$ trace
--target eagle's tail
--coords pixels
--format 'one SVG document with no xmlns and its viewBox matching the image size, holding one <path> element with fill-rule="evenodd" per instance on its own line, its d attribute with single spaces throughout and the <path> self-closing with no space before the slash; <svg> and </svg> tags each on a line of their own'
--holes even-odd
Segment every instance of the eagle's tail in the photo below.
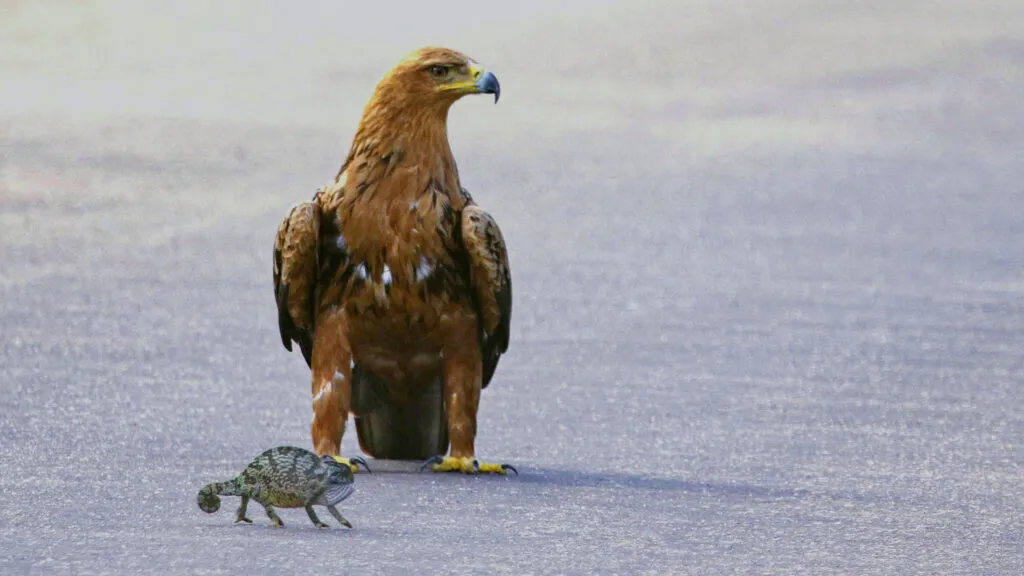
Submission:
<svg viewBox="0 0 1024 576">
<path fill-rule="evenodd" d="M 353 371 L 353 410 L 359 443 L 362 450 L 377 459 L 407 460 L 423 460 L 432 456 L 447 453 L 449 442 L 447 420 L 443 396 L 443 385 L 440 378 L 419 394 L 402 403 L 392 401 L 388 396 L 386 384 L 373 374 L 357 367 Z"/>
</svg>

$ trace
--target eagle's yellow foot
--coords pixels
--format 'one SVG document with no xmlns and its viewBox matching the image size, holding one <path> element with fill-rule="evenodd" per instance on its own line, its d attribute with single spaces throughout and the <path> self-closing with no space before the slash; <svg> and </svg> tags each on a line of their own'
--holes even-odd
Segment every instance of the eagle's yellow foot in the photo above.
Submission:
<svg viewBox="0 0 1024 576">
<path fill-rule="evenodd" d="M 468 457 L 464 458 L 459 458 L 448 456 L 434 456 L 427 460 L 420 469 L 422 470 L 431 465 L 433 472 L 460 472 L 466 474 L 493 473 L 504 475 L 510 470 L 518 476 L 518 472 L 513 466 L 506 464 L 500 464 L 481 462 L 473 458 Z"/>
<path fill-rule="evenodd" d="M 332 456 L 336 462 L 344 465 L 348 465 L 353 473 L 357 473 L 359 465 L 363 466 L 366 470 L 372 474 L 372 471 L 369 467 L 365 459 L 361 457 L 344 458 L 339 456 Z"/>
</svg>

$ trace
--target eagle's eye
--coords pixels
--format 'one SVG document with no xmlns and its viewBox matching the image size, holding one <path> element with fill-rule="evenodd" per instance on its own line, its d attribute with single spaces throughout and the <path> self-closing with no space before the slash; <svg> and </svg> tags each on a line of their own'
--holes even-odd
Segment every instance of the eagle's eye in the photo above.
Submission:
<svg viewBox="0 0 1024 576">
<path fill-rule="evenodd" d="M 434 65 L 429 68 L 430 75 L 436 79 L 443 79 L 448 73 L 448 67 L 439 65 Z"/>
</svg>

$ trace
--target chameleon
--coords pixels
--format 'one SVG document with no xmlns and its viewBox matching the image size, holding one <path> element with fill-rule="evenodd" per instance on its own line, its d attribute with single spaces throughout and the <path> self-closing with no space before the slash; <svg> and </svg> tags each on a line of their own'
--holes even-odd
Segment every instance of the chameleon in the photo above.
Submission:
<svg viewBox="0 0 1024 576">
<path fill-rule="evenodd" d="M 284 523 L 276 513 L 273 507 L 290 508 L 304 507 L 310 519 L 317 528 L 329 528 L 316 515 L 312 505 L 325 506 L 334 518 L 342 525 L 352 529 L 352 524 L 340 514 L 335 505 L 349 497 L 354 490 L 354 475 L 349 463 L 342 459 L 327 455 L 321 456 L 304 449 L 290 446 L 280 446 L 266 451 L 259 455 L 236 477 L 225 482 L 213 482 L 203 487 L 197 495 L 198 506 L 206 513 L 215 513 L 220 507 L 220 496 L 241 496 L 241 503 L 237 511 L 235 522 L 253 523 L 245 514 L 250 498 L 263 506 L 274 527 L 284 527 Z M 370 470 L 362 458 L 353 458 L 352 463 L 357 462 Z"/>
</svg>

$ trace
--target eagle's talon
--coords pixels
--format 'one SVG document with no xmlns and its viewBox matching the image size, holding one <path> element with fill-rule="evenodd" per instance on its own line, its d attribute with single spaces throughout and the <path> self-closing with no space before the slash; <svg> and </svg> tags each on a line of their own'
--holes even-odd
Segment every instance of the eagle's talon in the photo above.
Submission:
<svg viewBox="0 0 1024 576">
<path fill-rule="evenodd" d="M 479 465 L 475 459 L 471 458 L 460 458 L 449 456 L 434 456 L 427 461 L 424 465 L 432 465 L 433 472 L 461 472 L 467 474 L 475 474 L 479 472 Z"/>
<path fill-rule="evenodd" d="M 427 459 L 421 466 L 420 471 L 424 471 L 428 467 L 432 465 L 437 465 L 443 463 L 444 457 L 439 455 L 435 455 Z"/>
<path fill-rule="evenodd" d="M 363 466 L 366 470 L 368 472 L 372 474 L 372 471 L 364 458 L 357 456 L 350 458 L 344 458 L 340 456 L 332 456 L 334 460 L 341 464 L 349 466 L 353 473 L 357 473 L 359 465 Z"/>
<path fill-rule="evenodd" d="M 479 461 L 474 458 L 463 458 L 434 456 L 429 459 L 422 465 L 421 470 L 431 465 L 434 472 L 459 472 L 474 475 L 486 473 L 505 475 L 510 468 L 518 477 L 518 472 L 513 466 L 506 464 L 497 464 Z"/>
<path fill-rule="evenodd" d="M 365 468 L 367 472 L 372 474 L 372 471 L 368 465 L 367 461 L 363 457 L 356 456 L 349 459 L 350 464 L 353 468 L 355 473 L 356 465 L 360 465 Z"/>
<path fill-rule="evenodd" d="M 483 463 L 480 468 L 480 473 L 492 473 L 502 475 L 507 475 L 507 471 L 510 470 L 518 477 L 518 471 L 512 465 L 506 464 Z"/>
</svg>

